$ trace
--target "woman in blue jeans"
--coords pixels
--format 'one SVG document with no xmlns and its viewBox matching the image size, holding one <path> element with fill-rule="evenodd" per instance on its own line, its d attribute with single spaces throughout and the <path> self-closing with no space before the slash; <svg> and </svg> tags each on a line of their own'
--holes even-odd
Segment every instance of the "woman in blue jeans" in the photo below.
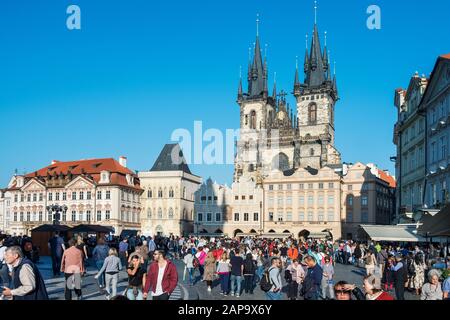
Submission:
<svg viewBox="0 0 450 320">
<path fill-rule="evenodd" d="M 218 263 L 217 270 L 217 274 L 218 274 L 220 278 L 221 288 L 221 294 L 225 296 L 227 296 L 229 293 L 230 278 L 231 266 L 230 261 L 226 252 L 224 252 L 221 257 Z"/>
</svg>

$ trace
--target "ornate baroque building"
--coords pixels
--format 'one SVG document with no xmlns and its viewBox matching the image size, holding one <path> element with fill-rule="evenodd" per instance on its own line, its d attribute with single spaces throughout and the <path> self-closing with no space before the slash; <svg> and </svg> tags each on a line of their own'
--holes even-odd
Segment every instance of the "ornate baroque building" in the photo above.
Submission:
<svg viewBox="0 0 450 320">
<path fill-rule="evenodd" d="M 4 218 L 5 231 L 11 234 L 29 234 L 31 229 L 43 224 L 52 224 L 55 218 L 52 213 L 47 211 L 47 207 L 53 205 L 67 206 L 67 211 L 60 216 L 60 223 L 66 225 L 73 226 L 81 224 L 96 224 L 114 227 L 116 234 L 120 234 L 122 230 L 128 229 L 139 230 L 141 209 L 140 200 L 141 189 L 138 177 L 132 171 L 127 168 L 126 158 L 121 157 L 119 162 L 111 158 L 73 161 L 69 162 L 52 161 L 51 165 L 26 175 L 14 175 L 4 193 L 6 202 Z"/>
</svg>

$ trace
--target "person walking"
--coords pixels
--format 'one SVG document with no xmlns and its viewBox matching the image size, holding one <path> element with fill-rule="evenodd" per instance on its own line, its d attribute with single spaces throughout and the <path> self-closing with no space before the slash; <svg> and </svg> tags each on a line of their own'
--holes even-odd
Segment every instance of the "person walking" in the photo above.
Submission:
<svg viewBox="0 0 450 320">
<path fill-rule="evenodd" d="M 207 291 L 210 292 L 212 291 L 212 285 L 216 272 L 216 259 L 215 259 L 213 251 L 209 251 L 205 260 L 205 269 L 204 276 L 203 280 L 206 281 L 207 287 Z"/>
<path fill-rule="evenodd" d="M 153 301 L 154 300 L 169 300 L 170 296 L 176 288 L 178 281 L 178 274 L 175 265 L 170 261 L 166 259 L 166 254 L 164 250 L 156 250 L 154 253 L 154 262 L 150 266 L 148 270 L 143 296 L 146 300 L 150 291 L 151 291 Z"/>
<path fill-rule="evenodd" d="M 4 259 L 6 263 L 12 267 L 12 288 L 4 287 L 2 293 L 5 298 L 12 298 L 12 300 L 49 300 L 48 294 L 45 285 L 44 280 L 38 269 L 32 261 L 25 257 L 20 247 L 18 246 L 14 246 L 7 248 L 4 254 Z"/>
<path fill-rule="evenodd" d="M 305 273 L 303 268 L 299 263 L 298 259 L 294 259 L 291 264 L 290 264 L 286 270 L 290 272 L 291 276 L 291 282 L 289 282 L 288 289 L 288 296 L 289 300 L 296 300 L 298 296 L 298 289 L 299 287 L 302 283 L 305 277 Z"/>
<path fill-rule="evenodd" d="M 77 300 L 82 300 L 81 279 L 81 274 L 85 272 L 85 269 L 83 259 L 83 252 L 76 247 L 77 242 L 73 239 L 69 240 L 69 248 L 64 251 L 61 264 L 61 272 L 63 272 L 65 277 L 65 300 L 72 300 L 72 290 L 74 290 L 77 296 Z"/>
<path fill-rule="evenodd" d="M 374 254 L 372 250 L 368 250 L 365 256 L 365 267 L 367 276 L 372 275 L 374 274 L 375 270 L 376 263 L 376 259 Z"/>
<path fill-rule="evenodd" d="M 314 258 L 310 256 L 305 256 L 305 262 L 307 266 L 308 270 L 307 269 L 307 274 L 304 281 L 301 292 L 305 300 L 318 300 L 320 295 L 320 289 L 322 282 L 323 275 L 323 271 L 321 267 L 317 263 Z"/>
<path fill-rule="evenodd" d="M 201 280 L 204 274 L 204 267 L 205 261 L 207 254 L 202 246 L 200 246 L 199 245 L 198 250 L 195 256 L 198 260 L 199 264 L 198 266 L 200 274 L 200 278 Z"/>
<path fill-rule="evenodd" d="M 104 260 L 104 264 L 95 277 L 96 280 L 105 272 L 105 285 L 107 296 L 106 294 L 106 299 L 109 300 L 113 298 L 117 295 L 117 287 L 119 276 L 119 272 L 123 269 L 122 260 L 118 256 L 117 250 L 114 248 L 110 248 L 108 257 Z"/>
<path fill-rule="evenodd" d="M 397 255 L 395 258 L 395 265 L 392 266 L 391 269 L 394 273 L 394 278 L 393 276 L 396 298 L 396 300 L 405 300 L 404 295 L 405 285 L 408 280 L 408 277 L 406 268 L 404 265 L 402 260 L 403 260 L 401 255 Z"/>
<path fill-rule="evenodd" d="M 229 293 L 230 276 L 231 268 L 230 260 L 228 258 L 228 253 L 224 252 L 221 257 L 218 263 L 217 270 L 217 274 L 219 275 L 221 286 L 221 294 L 225 296 L 227 296 Z"/>
<path fill-rule="evenodd" d="M 77 238 L 76 248 L 80 250 L 82 253 L 83 260 L 83 264 L 87 265 L 88 254 L 86 242 L 85 244 L 83 237 L 80 235 L 78 235 Z"/>
<path fill-rule="evenodd" d="M 121 260 L 123 266 L 127 265 L 128 252 L 129 248 L 128 240 L 129 239 L 125 238 L 119 243 L 119 257 Z"/>
<path fill-rule="evenodd" d="M 266 291 L 266 296 L 267 300 L 280 300 L 281 298 L 282 283 L 281 274 L 282 262 L 281 258 L 277 257 L 273 257 L 271 261 L 271 266 L 268 270 L 269 277 L 269 281 L 272 285 L 271 289 L 267 292 Z"/>
<path fill-rule="evenodd" d="M 240 249 L 236 248 L 233 255 L 230 260 L 231 268 L 231 296 L 235 296 L 234 295 L 238 298 L 240 297 L 242 278 L 244 265 L 243 264 L 244 260 L 243 259 L 239 254 L 239 250 Z"/>
<path fill-rule="evenodd" d="M 125 294 L 129 300 L 136 300 L 140 301 L 143 300 L 143 290 L 146 280 L 146 270 L 144 264 L 140 263 L 142 262 L 140 256 L 134 255 L 131 259 L 130 264 L 127 269 L 128 279 L 128 286 Z"/>
<path fill-rule="evenodd" d="M 194 261 L 195 257 L 193 253 L 193 249 L 188 249 L 187 254 L 184 256 L 183 261 L 185 265 L 186 270 L 189 276 L 189 283 L 192 287 L 193 286 L 195 281 L 194 276 L 194 272 L 195 270 L 194 265 Z"/>
<path fill-rule="evenodd" d="M 105 243 L 105 241 L 101 238 L 100 238 L 97 243 L 92 253 L 94 261 L 98 271 L 100 271 L 103 266 L 105 260 L 108 256 L 109 252 L 109 248 Z M 105 278 L 105 274 L 103 273 L 99 278 L 99 286 L 100 288 L 104 288 L 106 283 Z"/>
<path fill-rule="evenodd" d="M 415 291 L 415 293 L 418 297 L 421 293 L 421 290 L 425 282 L 425 274 L 426 266 L 423 260 L 423 259 L 422 255 L 418 253 L 414 258 L 414 260 L 412 264 L 413 273 L 412 274 L 412 278 L 410 282 L 410 289 L 416 290 Z"/>
<path fill-rule="evenodd" d="M 257 256 L 256 259 L 257 268 L 256 275 L 256 282 L 260 282 L 263 276 L 264 272 L 264 267 L 265 259 L 262 250 L 258 250 Z"/>
<path fill-rule="evenodd" d="M 148 246 L 149 254 L 148 252 L 149 258 L 149 260 L 152 261 L 153 259 L 153 255 L 156 249 L 156 244 L 153 238 L 151 237 L 150 236 L 148 242 Z"/>
<path fill-rule="evenodd" d="M 52 266 L 53 274 L 55 277 L 60 275 L 61 261 L 63 253 L 65 249 L 64 241 L 62 237 L 60 237 L 60 233 L 56 230 L 53 237 L 49 240 L 48 245 L 51 256 L 52 262 Z"/>
<path fill-rule="evenodd" d="M 244 289 L 246 294 L 250 294 L 249 293 L 253 295 L 254 287 L 254 279 L 256 272 L 256 261 L 253 260 L 253 257 L 251 253 L 248 253 L 244 261 L 243 276 L 244 274 Z"/>
<path fill-rule="evenodd" d="M 329 299 L 333 300 L 334 298 L 334 289 L 333 291 L 334 285 L 333 281 L 334 273 L 334 269 L 333 265 L 329 256 L 326 256 L 325 259 L 323 267 L 323 274 L 321 287 L 322 289 L 322 298 L 325 300 Z"/>
</svg>

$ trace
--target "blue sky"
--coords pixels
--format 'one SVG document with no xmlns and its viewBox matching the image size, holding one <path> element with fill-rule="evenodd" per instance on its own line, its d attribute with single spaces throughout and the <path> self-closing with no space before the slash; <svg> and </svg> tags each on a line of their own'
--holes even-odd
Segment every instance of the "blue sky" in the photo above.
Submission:
<svg viewBox="0 0 450 320">
<path fill-rule="evenodd" d="M 313 0 L 293 1 L 210 1 L 205 0 L 181 1 L 42 0 L 38 1 L 0 1 L 0 123 L 2 135 L 0 139 L 0 186 L 5 186 L 16 169 L 29 172 L 48 165 L 52 159 L 64 161 L 87 158 L 127 156 L 130 168 L 138 170 L 149 170 L 164 144 L 169 142 L 172 131 L 178 128 L 193 130 L 194 120 L 203 120 L 203 128 L 217 128 L 222 130 L 239 127 L 239 106 L 235 104 L 240 66 L 246 71 L 249 46 L 255 41 L 255 17 L 259 12 L 261 42 L 268 45 L 269 74 L 277 73 L 277 87 L 292 92 L 296 55 L 303 59 L 306 33 L 311 34 L 314 21 Z M 429 74 L 438 55 L 450 52 L 450 34 L 448 24 L 449 1 L 440 0 L 417 1 L 399 0 L 350 0 L 342 1 L 320 0 L 318 14 L 319 32 L 327 31 L 331 60 L 336 60 L 338 85 L 341 99 L 336 106 L 336 144 L 346 162 L 372 162 L 393 172 L 393 165 L 388 158 L 396 153 L 392 140 L 392 130 L 396 117 L 393 101 L 394 88 L 407 86 L 413 72 Z M 210 177 L 222 183 L 232 183 L 233 166 L 219 166 L 195 165 L 190 169 L 205 178 Z M 66 9 L 71 3 L 81 7 L 82 30 L 69 31 L 66 27 Z M 370 31 L 366 26 L 366 9 L 372 3 L 381 7 L 382 30 Z M 288 100 L 294 104 L 292 95 Z"/>
</svg>

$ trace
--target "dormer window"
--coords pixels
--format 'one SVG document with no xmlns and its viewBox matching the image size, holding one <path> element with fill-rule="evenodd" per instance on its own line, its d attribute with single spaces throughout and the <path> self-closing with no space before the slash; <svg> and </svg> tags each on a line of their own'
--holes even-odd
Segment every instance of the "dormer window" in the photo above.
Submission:
<svg viewBox="0 0 450 320">
<path fill-rule="evenodd" d="M 110 172 L 106 171 L 101 171 L 100 178 L 100 183 L 110 183 Z"/>
<path fill-rule="evenodd" d="M 129 185 L 133 185 L 133 179 L 131 175 L 129 174 L 127 174 L 126 177 L 127 182 Z"/>
</svg>

